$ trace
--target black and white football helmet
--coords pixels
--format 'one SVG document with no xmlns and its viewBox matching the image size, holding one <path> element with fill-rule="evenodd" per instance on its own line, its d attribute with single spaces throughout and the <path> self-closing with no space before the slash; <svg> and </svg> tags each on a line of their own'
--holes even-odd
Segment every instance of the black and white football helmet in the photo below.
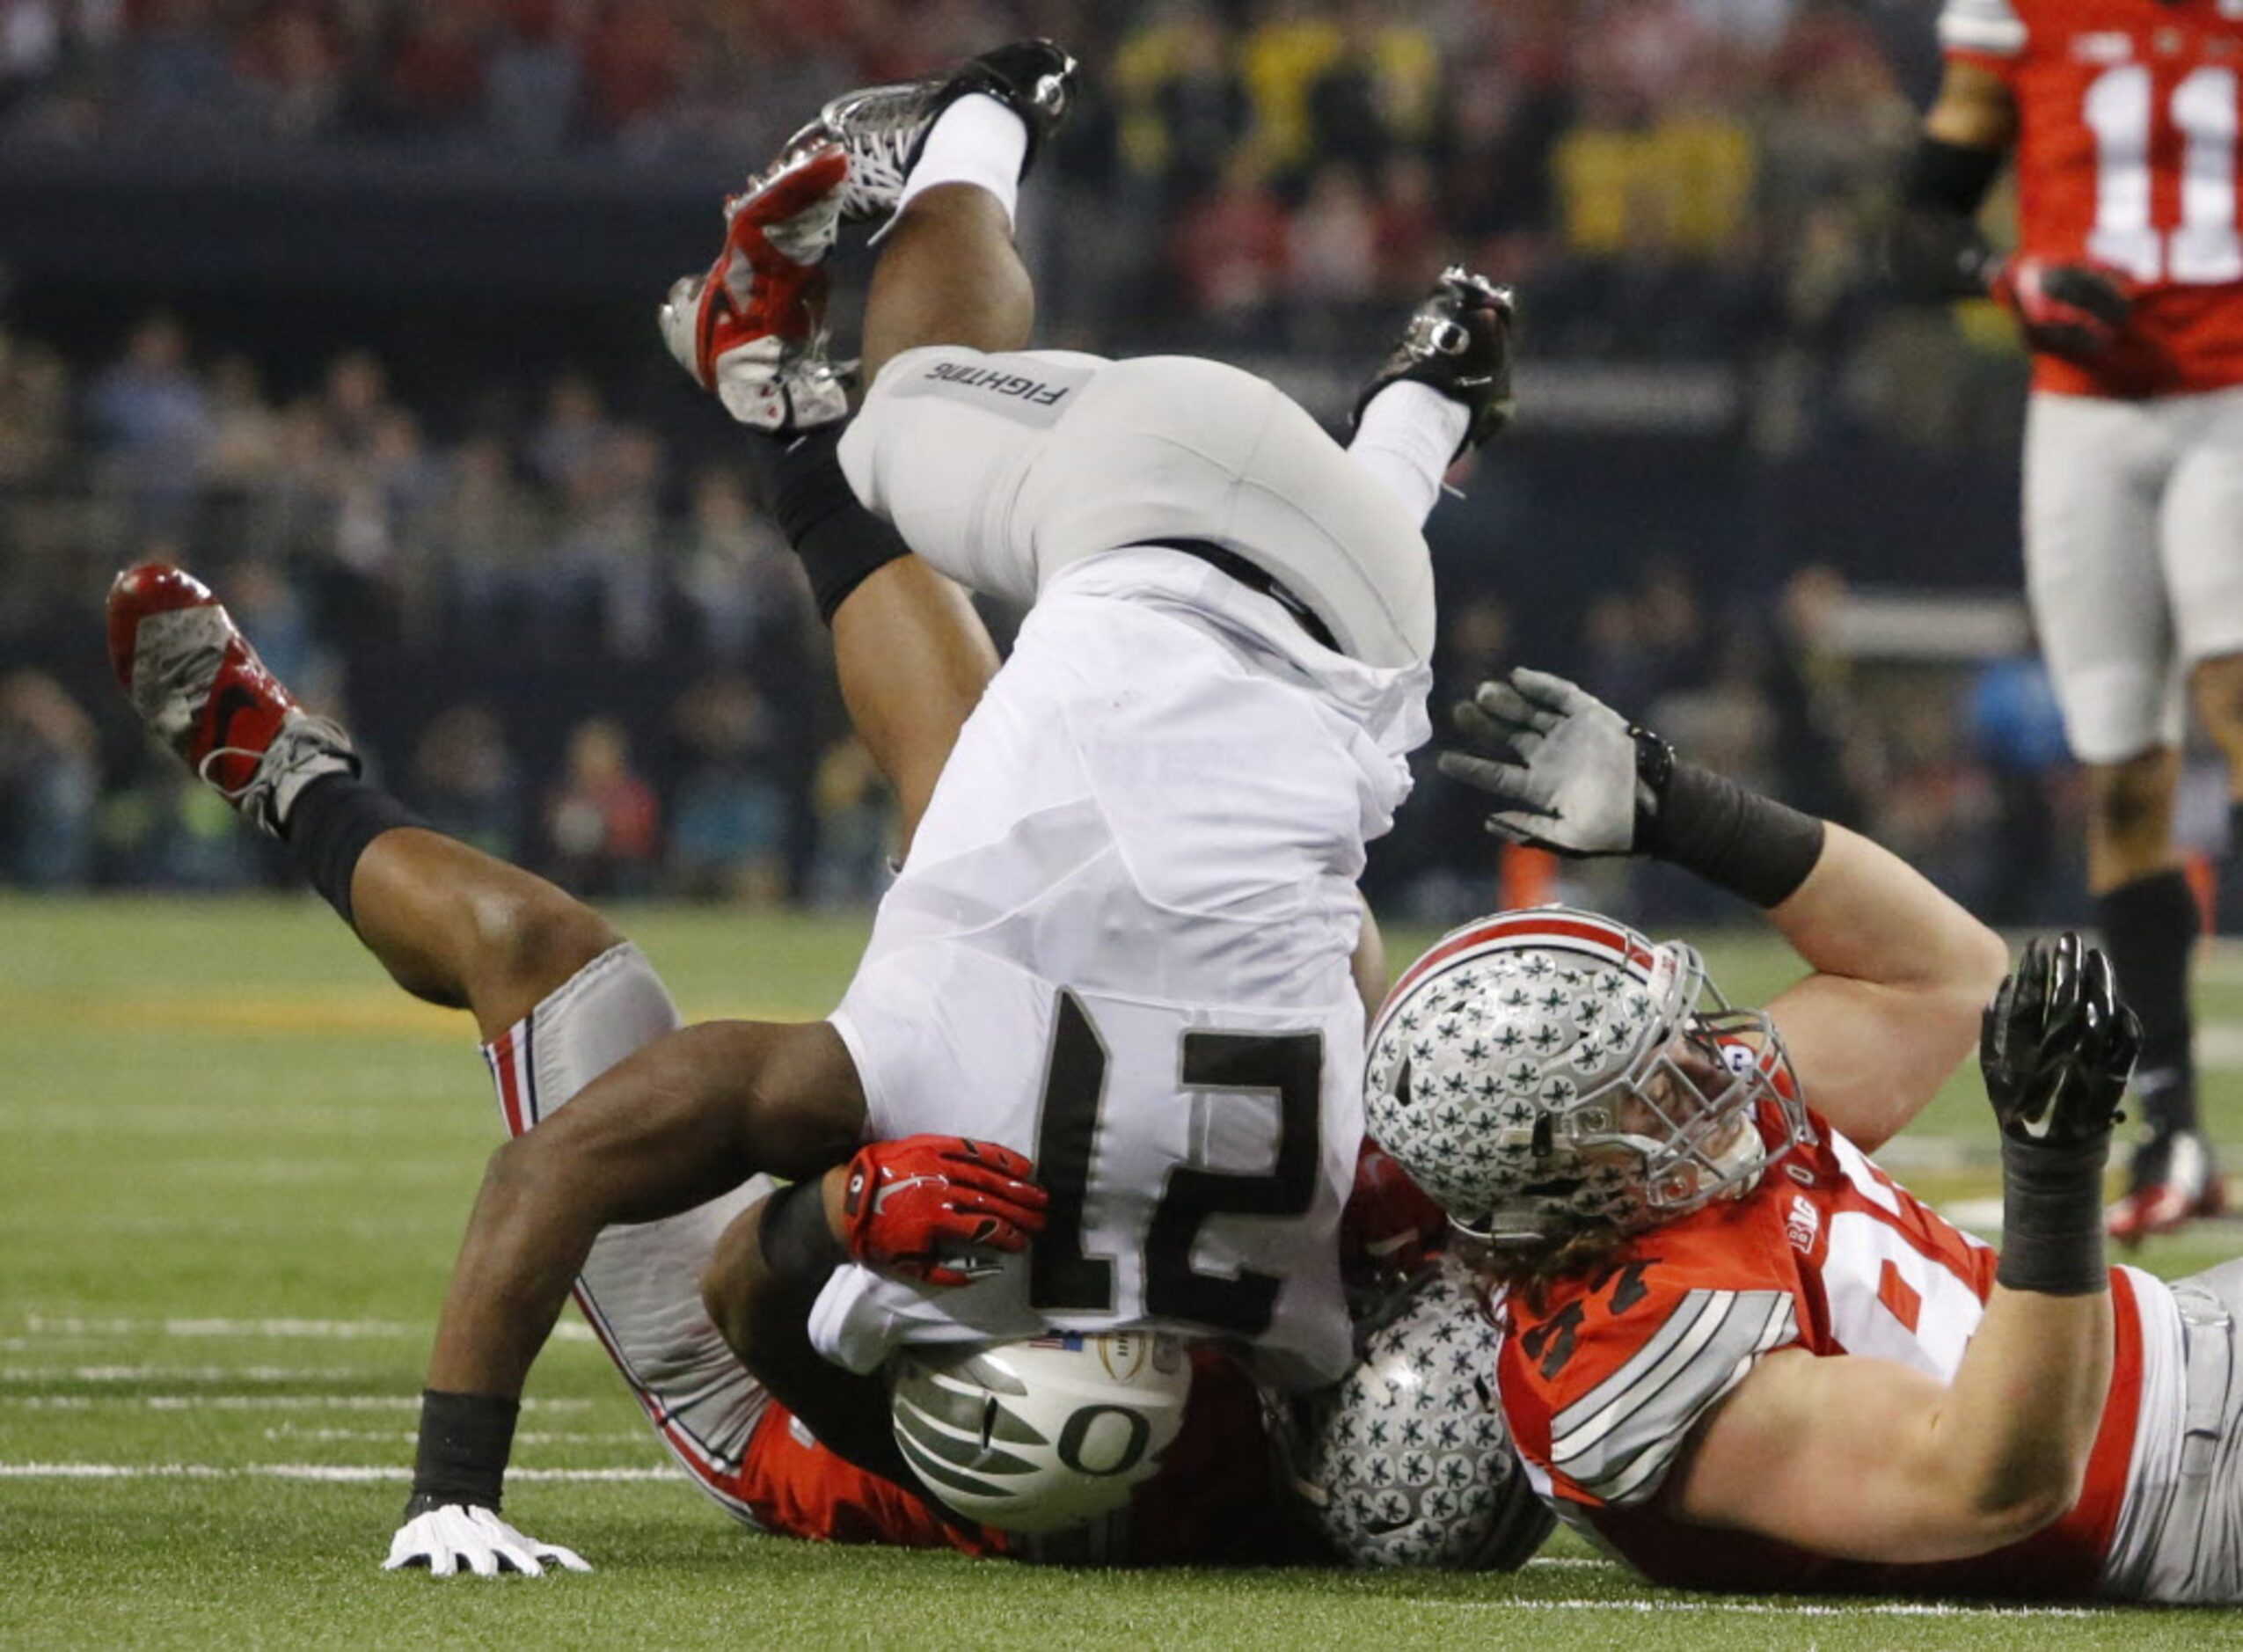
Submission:
<svg viewBox="0 0 2243 1652">
<path fill-rule="evenodd" d="M 1366 1069 L 1366 1129 L 1467 1234 L 1501 1246 L 1538 1246 L 1599 1225 L 1638 1232 L 1753 1185 L 1770 1162 L 1812 1135 L 1781 1038 L 1764 1011 L 1731 1008 L 1708 978 L 1699 954 L 1683 942 L 1654 943 L 1629 927 L 1589 912 L 1553 906 L 1491 917 L 1450 932 L 1406 969 L 1371 1028 Z M 1761 1122 L 1778 1121 L 1772 1146 Z"/>
<path fill-rule="evenodd" d="M 1046 1534 L 1083 1526 L 1125 1509 L 1134 1488 L 1154 1475 L 1180 1430 L 1193 1383 L 1189 1355 L 1184 1341 L 1168 1333 L 1127 1330 L 1100 1334 L 1058 1334 L 1013 1342 L 906 1346 L 891 1361 L 892 1429 L 904 1457 L 928 1491 L 953 1511 L 977 1523 L 1015 1534 Z"/>
</svg>

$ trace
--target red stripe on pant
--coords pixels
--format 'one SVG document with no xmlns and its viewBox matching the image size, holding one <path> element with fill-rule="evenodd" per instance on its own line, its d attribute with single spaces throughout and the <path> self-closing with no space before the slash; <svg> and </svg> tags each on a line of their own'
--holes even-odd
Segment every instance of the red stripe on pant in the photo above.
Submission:
<svg viewBox="0 0 2243 1652">
<path fill-rule="evenodd" d="M 527 1114 L 522 1093 L 522 1084 L 515 1061 L 517 1027 L 508 1029 L 490 1045 L 491 1061 L 497 1085 L 503 1121 L 510 1137 L 519 1137 L 528 1129 Z"/>
</svg>

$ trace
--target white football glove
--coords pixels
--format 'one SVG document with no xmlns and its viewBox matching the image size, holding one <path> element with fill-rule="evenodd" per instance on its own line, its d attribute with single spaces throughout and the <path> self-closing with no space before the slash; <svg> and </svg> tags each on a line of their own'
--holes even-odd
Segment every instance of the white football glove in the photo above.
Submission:
<svg viewBox="0 0 2243 1652">
<path fill-rule="evenodd" d="M 451 1502 L 410 1518 L 394 1536 L 384 1569 L 424 1567 L 435 1576 L 449 1577 L 464 1568 L 486 1578 L 510 1570 L 531 1576 L 542 1575 L 548 1561 L 571 1571 L 589 1572 L 592 1567 L 570 1549 L 534 1540 L 507 1524 L 494 1509 Z"/>
<path fill-rule="evenodd" d="M 1437 759 L 1441 771 L 1491 794 L 1501 806 L 1486 822 L 1487 830 L 1501 838 L 1575 857 L 1628 854 L 1636 849 L 1639 810 L 1651 804 L 1651 789 L 1639 776 L 1640 747 L 1636 731 L 1621 715 L 1573 683 L 1549 674 L 1518 667 L 1506 681 L 1482 682 L 1472 700 L 1457 705 L 1454 720 L 1462 734 L 1507 749 L 1508 757 L 1492 758 L 1445 750 Z"/>
</svg>

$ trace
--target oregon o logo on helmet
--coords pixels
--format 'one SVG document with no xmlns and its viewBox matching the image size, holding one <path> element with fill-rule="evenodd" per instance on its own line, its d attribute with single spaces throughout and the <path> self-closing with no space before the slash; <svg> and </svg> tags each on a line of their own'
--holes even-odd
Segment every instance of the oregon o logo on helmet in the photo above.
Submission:
<svg viewBox="0 0 2243 1652">
<path fill-rule="evenodd" d="M 1109 1403 L 1085 1405 L 1073 1412 L 1062 1429 L 1055 1448 L 1061 1462 L 1070 1469 L 1093 1478 L 1105 1478 L 1127 1473 L 1143 1459 L 1151 1437 L 1151 1422 L 1140 1412 L 1129 1407 Z"/>
</svg>

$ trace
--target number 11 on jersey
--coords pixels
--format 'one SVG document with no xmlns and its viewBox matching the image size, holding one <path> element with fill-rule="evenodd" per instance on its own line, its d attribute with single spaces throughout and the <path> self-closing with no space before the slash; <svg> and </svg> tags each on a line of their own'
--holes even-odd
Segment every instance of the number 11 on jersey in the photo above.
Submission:
<svg viewBox="0 0 2243 1652">
<path fill-rule="evenodd" d="M 2083 120 L 2094 135 L 2096 164 L 2094 222 L 2086 249 L 2090 256 L 2143 282 L 2216 284 L 2243 279 L 2243 235 L 2239 235 L 2237 192 L 2238 77 L 2234 69 L 2213 65 L 2196 67 L 2174 84 L 2164 112 L 2182 142 L 2178 224 L 2166 234 L 2158 228 L 2152 157 L 2158 140 L 2152 71 L 2142 64 L 2124 62 L 2097 74 L 2084 96 Z"/>
</svg>

